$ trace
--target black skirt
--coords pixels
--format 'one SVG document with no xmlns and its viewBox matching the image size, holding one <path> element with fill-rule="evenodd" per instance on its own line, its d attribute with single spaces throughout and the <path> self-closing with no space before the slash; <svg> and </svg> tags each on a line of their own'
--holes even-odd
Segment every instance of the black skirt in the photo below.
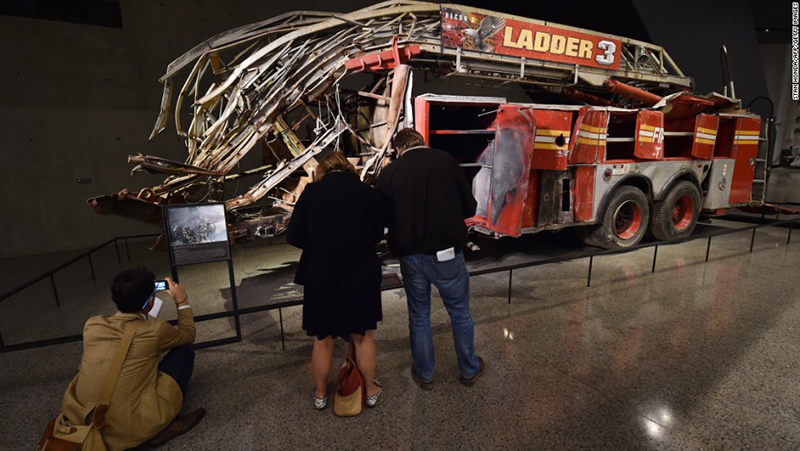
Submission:
<svg viewBox="0 0 800 451">
<path fill-rule="evenodd" d="M 382 320 L 381 290 L 380 292 L 381 274 L 380 264 L 374 253 L 370 257 L 348 264 L 341 262 L 337 265 L 328 266 L 328 270 L 337 272 L 337 283 L 317 284 L 312 274 L 307 275 L 304 287 L 303 328 L 308 335 L 322 339 L 329 336 L 347 338 L 352 334 L 364 335 L 367 330 L 375 330 L 378 322 Z"/>
</svg>

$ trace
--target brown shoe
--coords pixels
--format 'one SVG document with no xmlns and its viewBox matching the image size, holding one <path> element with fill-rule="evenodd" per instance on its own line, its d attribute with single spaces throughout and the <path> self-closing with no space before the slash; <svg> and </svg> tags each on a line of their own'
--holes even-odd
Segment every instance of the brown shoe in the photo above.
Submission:
<svg viewBox="0 0 800 451">
<path fill-rule="evenodd" d="M 433 389 L 435 384 L 433 380 L 426 382 L 421 380 L 421 378 L 419 377 L 414 369 L 413 365 L 412 363 L 411 371 L 412 377 L 415 382 L 424 390 L 431 390 Z"/>
<path fill-rule="evenodd" d="M 150 446 L 156 448 L 162 445 L 168 441 L 187 432 L 199 423 L 206 414 L 206 410 L 203 408 L 199 408 L 188 414 L 176 419 L 166 428 L 154 437 L 148 442 Z"/>
<path fill-rule="evenodd" d="M 481 357 L 477 357 L 479 361 L 479 368 L 475 375 L 468 378 L 463 376 L 459 376 L 459 380 L 463 385 L 468 386 L 473 386 L 477 381 L 483 374 L 485 370 L 485 365 L 483 360 Z"/>
</svg>

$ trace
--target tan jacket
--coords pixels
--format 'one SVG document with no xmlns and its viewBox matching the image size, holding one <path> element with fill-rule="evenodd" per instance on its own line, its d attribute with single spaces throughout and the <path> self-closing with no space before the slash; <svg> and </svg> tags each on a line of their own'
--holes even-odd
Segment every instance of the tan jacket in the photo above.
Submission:
<svg viewBox="0 0 800 451">
<path fill-rule="evenodd" d="M 157 369 L 159 356 L 170 348 L 193 343 L 195 336 L 195 327 L 191 307 L 178 311 L 178 325 L 177 329 L 162 319 L 148 319 L 136 332 L 109 405 L 109 409 L 105 417 L 107 425 L 100 431 L 109 450 L 121 450 L 137 446 L 154 436 L 168 425 L 181 410 L 183 399 L 179 386 L 174 380 Z M 71 382 L 64 396 L 62 411 L 66 420 L 71 424 L 82 424 L 95 406 L 105 381 L 105 376 L 122 338 L 124 325 L 136 321 L 145 321 L 140 313 L 129 314 L 118 312 L 112 316 L 94 316 L 86 322 L 83 333 L 83 355 L 78 375 Z"/>
</svg>

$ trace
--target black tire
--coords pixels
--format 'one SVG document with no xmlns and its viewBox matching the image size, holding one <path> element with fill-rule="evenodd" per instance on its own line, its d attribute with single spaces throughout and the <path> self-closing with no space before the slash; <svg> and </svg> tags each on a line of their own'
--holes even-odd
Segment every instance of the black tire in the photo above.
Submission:
<svg viewBox="0 0 800 451">
<path fill-rule="evenodd" d="M 650 223 L 650 231 L 654 238 L 661 240 L 681 239 L 690 236 L 696 226 L 701 207 L 702 197 L 696 185 L 688 181 L 681 181 L 674 186 L 662 200 L 654 204 L 652 217 Z"/>
<path fill-rule="evenodd" d="M 618 249 L 632 247 L 639 243 L 647 232 L 650 215 L 649 203 L 645 194 L 639 189 L 633 186 L 623 186 L 614 191 L 598 223 L 592 226 L 578 227 L 576 231 L 578 235 L 586 244 L 607 249 Z"/>
</svg>

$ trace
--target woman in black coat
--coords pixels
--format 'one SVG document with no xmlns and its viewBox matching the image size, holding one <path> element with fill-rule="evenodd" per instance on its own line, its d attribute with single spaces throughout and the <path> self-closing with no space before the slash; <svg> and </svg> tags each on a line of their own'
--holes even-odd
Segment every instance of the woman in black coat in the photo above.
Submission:
<svg viewBox="0 0 800 451">
<path fill-rule="evenodd" d="M 374 246 L 383 238 L 383 224 L 381 219 L 379 194 L 360 180 L 354 168 L 340 152 L 334 151 L 321 161 L 317 169 L 316 182 L 308 185 L 296 203 L 287 233 L 287 242 L 303 250 L 295 278 L 296 283 L 304 285 L 303 328 L 314 340 L 312 355 L 312 368 L 316 384 L 314 402 L 317 409 L 324 409 L 327 404 L 327 383 L 332 369 L 334 345 L 337 337 L 352 339 L 356 349 L 356 359 L 366 384 L 366 405 L 373 408 L 382 392 L 375 379 L 376 352 L 373 333 L 382 317 L 380 284 L 381 280 L 381 267 Z"/>
</svg>

